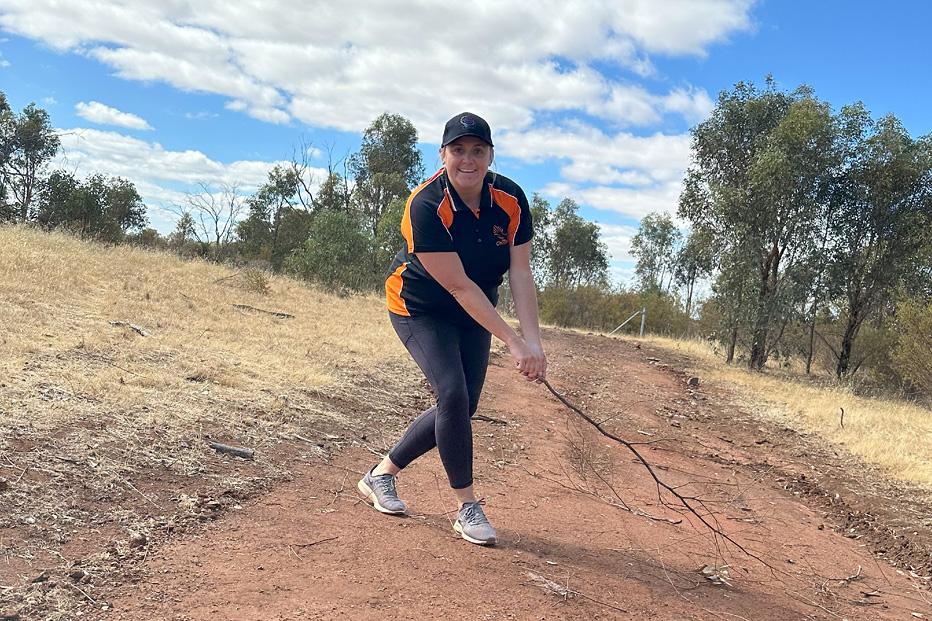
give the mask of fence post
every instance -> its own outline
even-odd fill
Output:
[[[646,307],[642,307],[641,316],[640,332],[639,336],[642,337],[644,336],[644,332],[646,315]]]

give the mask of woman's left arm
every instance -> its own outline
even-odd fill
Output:
[[[530,258],[531,242],[510,247],[509,282],[523,338],[538,360],[533,373],[525,373],[526,377],[530,380],[546,377],[546,359],[541,342],[536,289],[530,266]]]

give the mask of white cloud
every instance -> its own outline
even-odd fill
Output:
[[[175,218],[167,215],[171,206],[184,204],[187,191],[200,191],[199,184],[205,183],[215,187],[222,185],[234,187],[241,193],[250,193],[267,180],[268,171],[280,161],[240,160],[227,163],[217,161],[196,150],[172,151],[155,142],[149,142],[115,132],[81,128],[59,130],[62,148],[53,166],[66,169],[81,177],[99,172],[128,179],[134,183],[150,210],[150,216],[155,226],[164,232],[170,228],[169,223]],[[313,168],[309,172],[313,180],[312,191],[326,178],[326,169]]]
[[[124,112],[96,101],[89,102],[78,102],[75,106],[75,110],[78,116],[95,124],[116,126],[139,130],[149,130],[153,129],[146,120],[135,114]]]
[[[284,123],[294,118],[310,125],[358,132],[388,107],[409,117],[428,139],[452,112],[471,108],[489,117],[496,129],[523,129],[542,111],[585,113],[622,125],[648,125],[671,113],[694,121],[710,109],[707,93],[683,86],[666,93],[654,93],[611,75],[618,67],[639,76],[653,72],[652,54],[703,56],[710,45],[753,27],[749,16],[752,0],[590,0],[575,2],[500,3],[494,0],[474,0],[467,9],[454,3],[387,0],[336,4],[319,0],[298,5],[281,0],[242,4],[218,0],[153,3],[141,0],[60,3],[56,0],[3,0],[0,27],[58,49],[83,53],[109,66],[125,79],[165,82],[180,89],[218,94],[228,98],[230,107],[271,123]]]
[[[218,114],[206,111],[200,111],[198,112],[186,112],[184,115],[185,118],[189,120],[204,120],[218,117]]]
[[[49,96],[42,98],[41,102],[45,105],[55,105],[58,103],[57,99],[53,96]]]
[[[681,181],[677,180],[654,187],[643,189],[620,188],[603,186],[580,189],[572,194],[579,202],[602,210],[616,212],[634,219],[639,220],[651,212],[667,213],[675,216],[679,197],[682,187]]]
[[[624,132],[612,135],[592,126],[579,123],[568,123],[561,127],[552,126],[523,131],[505,133],[498,140],[499,150],[508,156],[530,162],[541,162],[552,159],[564,162],[562,173],[569,181],[614,184],[642,185],[680,179],[689,163],[691,137],[687,134],[638,136]]]
[[[638,227],[626,225],[599,223],[600,233],[601,240],[607,244],[610,258],[614,261],[632,261],[631,248],[631,239],[638,233]]]

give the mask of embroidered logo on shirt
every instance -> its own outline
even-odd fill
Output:
[[[496,240],[496,245],[501,246],[508,245],[508,240],[507,235],[505,231],[502,227],[498,225],[494,225],[492,229],[492,233]]]

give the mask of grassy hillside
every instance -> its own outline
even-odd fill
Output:
[[[284,279],[229,268],[126,247],[105,248],[63,235],[0,226],[0,480],[0,584],[11,584],[38,565],[53,568],[65,561],[55,555],[60,546],[77,545],[90,531],[114,542],[117,557],[94,556],[86,562],[97,571],[132,555],[127,543],[139,532],[151,540],[164,530],[183,527],[186,518],[201,520],[220,504],[232,505],[271,482],[288,476],[289,458],[325,458],[334,446],[369,443],[375,451],[389,444],[387,436],[365,439],[368,429],[379,428],[388,436],[405,423],[398,403],[415,407],[425,396],[417,372],[387,321],[383,301],[374,296],[342,298]],[[2,589],[0,607],[19,598],[40,598],[32,610],[67,611],[75,593],[65,588],[58,603],[46,592]],[[217,454],[204,442],[207,435],[221,442],[256,449],[256,460],[249,462]],[[283,318],[246,307],[290,314],[294,318]]]

